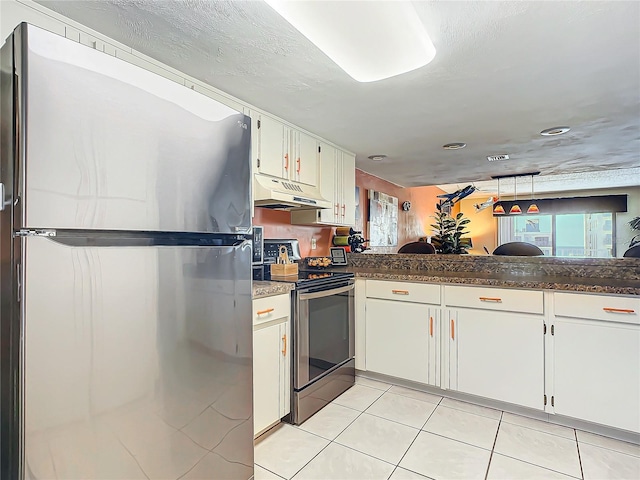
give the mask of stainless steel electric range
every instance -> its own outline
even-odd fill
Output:
[[[329,269],[300,269],[297,279],[279,280],[268,276],[269,264],[275,261],[280,245],[286,245],[290,259],[301,260],[297,239],[264,239],[264,280],[288,281],[296,284],[292,294],[292,357],[291,414],[285,420],[295,424],[301,424],[307,419],[353,385],[355,381],[354,341],[354,275],[348,272]]]

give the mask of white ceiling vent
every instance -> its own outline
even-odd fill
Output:
[[[510,160],[508,159],[510,158],[508,154],[504,154],[502,155],[488,156],[487,158],[490,162],[506,160]]]

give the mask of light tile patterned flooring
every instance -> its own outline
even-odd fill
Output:
[[[364,378],[356,377],[356,385],[299,427],[285,424],[257,443],[255,450],[255,480],[279,479],[358,480],[370,479],[393,480],[418,479],[577,479],[593,480],[614,479],[640,479],[640,446],[500,411]]]

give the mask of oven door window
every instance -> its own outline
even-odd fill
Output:
[[[337,365],[350,358],[350,311],[353,307],[353,291],[307,300],[308,304],[309,326],[309,355],[308,359],[309,381],[312,381]]]

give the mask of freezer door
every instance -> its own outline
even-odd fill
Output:
[[[19,193],[23,217],[20,228],[42,228],[239,233],[249,232],[251,223],[250,186],[250,153],[251,123],[249,117],[190,89],[104,53],[32,26],[23,24],[18,29],[20,42],[15,48],[22,53],[22,62],[16,63],[19,89],[20,129],[25,143],[19,158],[20,166]]]
[[[22,372],[23,386],[23,426],[25,478],[104,479],[187,479],[222,478],[249,479],[253,474],[251,286],[251,248],[247,242],[235,247],[212,247],[164,245],[157,241],[154,247],[84,247],[58,243],[48,238],[34,237],[22,239],[25,263],[23,306],[24,346]]]

